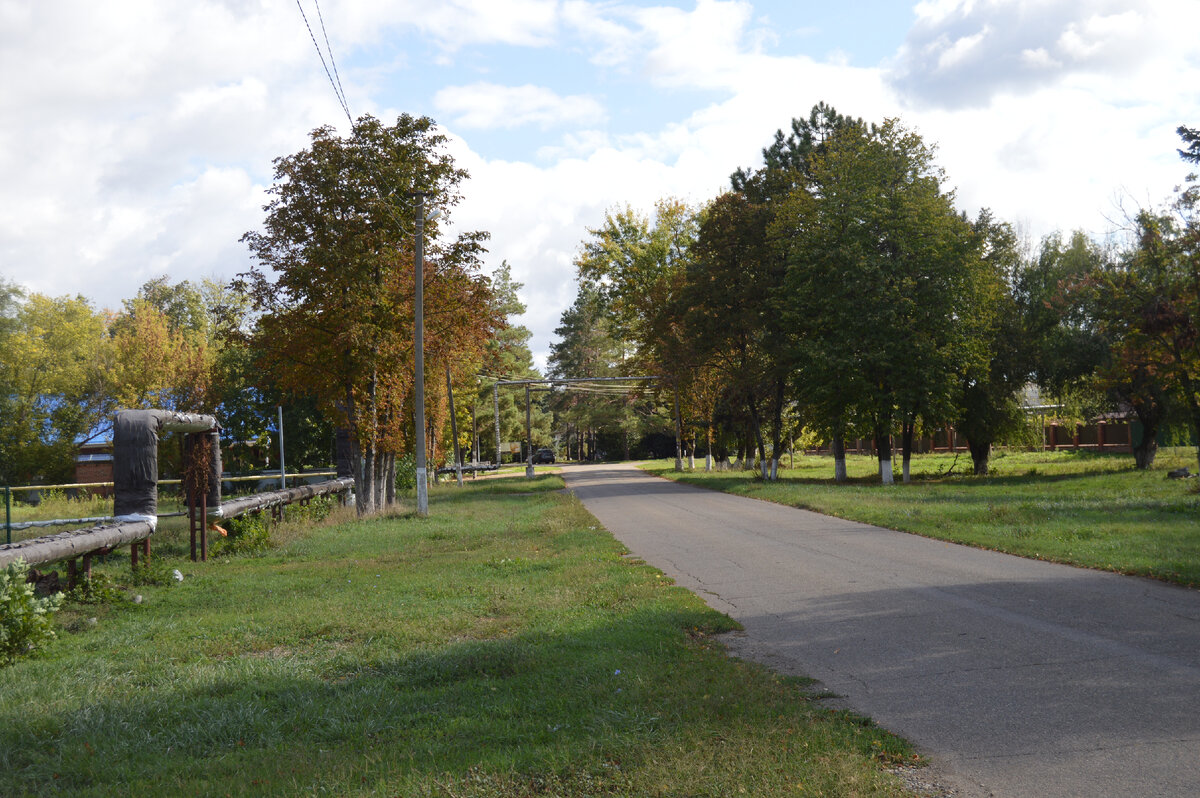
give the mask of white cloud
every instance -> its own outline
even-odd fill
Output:
[[[991,29],[985,25],[983,29],[975,34],[961,37],[946,46],[937,48],[937,71],[951,69],[971,60],[981,52],[981,45]]]
[[[439,112],[452,118],[454,124],[467,128],[487,129],[498,128],[514,128],[532,124],[545,128],[564,125],[585,126],[602,121],[606,115],[602,106],[595,98],[583,95],[561,97],[547,88],[532,85],[506,86],[483,82],[468,85],[447,87],[436,92],[433,103]]]
[[[1177,30],[1197,20],[1195,5],[1164,0],[1136,3],[1125,0],[1002,0],[945,0],[917,5],[917,20],[893,63],[891,83],[915,107],[952,107],[985,106],[1000,91],[1027,91],[1080,72],[1117,76],[1146,67],[1168,53],[1174,56],[1195,46],[1181,41]]]
[[[558,22],[558,3],[553,0],[423,0],[344,0],[322,6],[327,21],[337,20],[335,44],[378,42],[394,28],[414,28],[435,41],[443,50],[454,53],[474,45],[497,43],[528,47],[544,47],[554,43]]]
[[[512,0],[327,0],[321,5],[353,111],[436,111],[451,134],[453,154],[472,173],[454,220],[461,228],[491,231],[489,264],[506,257],[523,283],[534,350],[543,360],[560,313],[574,299],[573,260],[588,228],[600,224],[607,209],[628,203],[645,212],[663,195],[700,203],[725,189],[734,168],[755,166],[773,133],[823,99],[844,113],[875,121],[897,115],[933,143],[965,210],[989,207],[1037,235],[1058,227],[1102,232],[1122,195],[1158,202],[1182,174],[1173,128],[1200,122],[1200,41],[1200,4],[1103,0],[943,0],[921,3],[904,47],[886,69],[863,69],[798,52],[771,54],[754,0],[700,0],[693,4]],[[260,225],[272,158],[304,147],[309,130],[326,122],[346,126],[292,0],[242,2],[6,3],[0,0],[0,72],[12,76],[0,98],[0,275],[52,295],[78,291],[114,308],[148,278],[230,277],[249,263],[239,235]],[[652,102],[669,91],[673,106],[698,88],[706,99],[655,125],[615,132],[600,98],[613,103],[631,83]],[[525,55],[560,53],[574,64],[591,62],[586,75],[567,72],[533,86]],[[489,132],[517,127],[536,163],[488,156]]]

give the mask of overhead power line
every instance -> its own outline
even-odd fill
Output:
[[[316,38],[300,0],[296,0],[297,5],[331,86],[345,114],[353,127],[353,119],[348,104],[341,86],[340,75],[335,81],[336,68],[321,13],[319,7],[319,2],[316,3],[317,12],[326,46],[329,50],[329,62],[333,64],[334,73],[330,73],[330,67],[326,62],[325,55]]]

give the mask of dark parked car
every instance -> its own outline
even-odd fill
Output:
[[[533,463],[538,464],[551,464],[555,463],[555,455],[553,450],[548,448],[543,448],[535,451],[533,458]]]

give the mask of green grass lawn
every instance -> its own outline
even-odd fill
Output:
[[[997,453],[993,456],[991,476],[970,477],[970,455],[932,454],[913,457],[913,483],[886,487],[879,484],[876,460],[867,456],[848,456],[849,481],[839,486],[833,482],[833,458],[822,456],[796,456],[794,468],[782,469],[779,482],[762,482],[753,472],[673,473],[673,461],[659,461],[645,465],[650,472],[695,485],[758,498],[936,538],[1047,560],[1152,577],[1191,586],[1200,585],[1200,496],[1196,480],[1167,480],[1166,471],[1194,463],[1195,449],[1181,448],[1161,450],[1154,469],[1141,473],[1134,468],[1131,455],[1066,451]]]
[[[862,719],[827,707],[803,682],[727,656],[712,636],[736,624],[625,551],[562,487],[562,478],[548,474],[535,480],[491,480],[433,489],[429,519],[404,515],[280,531],[279,545],[257,556],[219,557],[202,564],[172,558],[160,567],[180,568],[184,582],[133,587],[144,601],[70,606],[59,613],[59,638],[44,652],[0,672],[0,795],[142,795],[619,796],[878,796],[906,794],[884,765],[914,760],[908,745]],[[96,568],[117,582],[129,581],[128,560],[116,555]],[[154,550],[174,553],[180,545],[167,539]]]

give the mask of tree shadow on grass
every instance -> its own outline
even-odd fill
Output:
[[[50,712],[0,710],[0,794],[293,794],[321,789],[343,795],[369,783],[436,785],[439,778],[470,779],[472,773],[519,774],[522,784],[546,777],[566,783],[581,779],[624,795],[640,764],[690,748],[689,740],[737,738],[732,726],[760,723],[802,724],[815,713],[797,687],[783,687],[758,668],[724,657],[706,636],[732,627],[732,622],[706,609],[660,607],[632,612],[607,624],[570,632],[524,634],[508,638],[462,641],[435,650],[401,653],[350,650],[323,662],[286,650],[247,652],[147,688]],[[900,743],[876,729],[848,743],[865,756]]]

